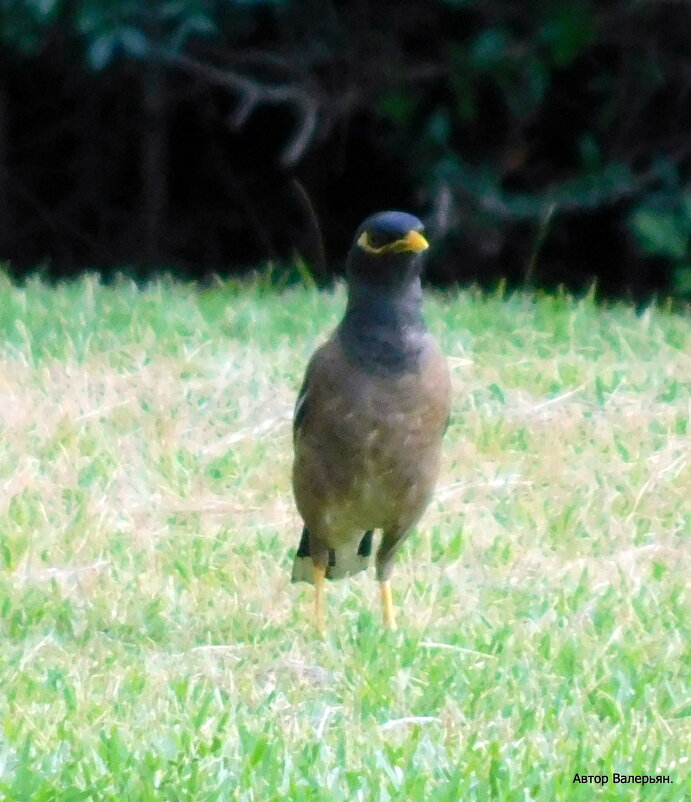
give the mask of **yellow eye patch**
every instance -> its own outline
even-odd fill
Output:
[[[426,250],[429,246],[427,241],[421,233],[415,230],[411,230],[403,237],[378,247],[372,244],[368,232],[364,231],[358,239],[357,244],[365,251],[371,254],[379,255],[387,253],[401,253],[408,252],[417,253]]]

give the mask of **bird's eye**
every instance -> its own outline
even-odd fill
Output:
[[[396,236],[388,232],[376,231],[371,231],[367,231],[367,239],[370,246],[374,248],[380,248],[390,243],[396,239]]]

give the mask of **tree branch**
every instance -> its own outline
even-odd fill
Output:
[[[210,83],[220,86],[226,87],[240,96],[239,106],[231,116],[231,123],[236,129],[244,125],[260,104],[289,105],[294,109],[297,119],[297,126],[282,151],[281,162],[284,167],[292,167],[303,157],[311,142],[316,129],[319,104],[316,98],[302,87],[291,84],[270,84],[257,81],[235,71],[206,64],[188,56],[167,51],[160,51],[161,56],[168,62],[188,73],[202,78]]]

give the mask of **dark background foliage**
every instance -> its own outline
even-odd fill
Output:
[[[297,254],[322,278],[339,269],[355,228],[364,216],[383,207],[405,208],[423,216],[435,243],[432,279],[440,283],[476,281],[584,288],[596,277],[602,293],[646,297],[654,293],[691,295],[691,5],[683,0],[409,0],[285,0],[267,3],[237,0],[0,0],[0,256],[17,275],[40,264],[54,277],[89,267],[108,273],[125,265],[138,276],[162,266],[196,277],[247,270],[269,259],[286,270]]]

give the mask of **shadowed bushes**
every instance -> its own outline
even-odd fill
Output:
[[[402,14],[398,3],[226,2],[207,0],[107,3],[103,0],[17,1],[0,7],[0,253],[17,273],[47,261],[50,274],[62,275],[88,266],[107,271],[124,263],[136,274],[162,264],[194,276],[242,271],[267,260],[284,265],[299,255],[318,273],[339,270],[353,228],[365,214],[383,207],[405,207],[426,216],[436,244],[431,279],[440,283],[509,279],[510,283],[581,288],[596,279],[603,292],[644,297],[655,291],[686,298],[691,289],[690,76],[686,52],[691,10],[683,4],[549,0],[515,4],[483,0],[412,0]]]

